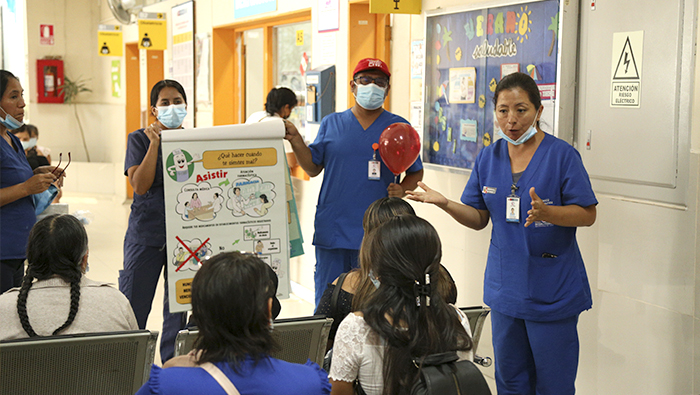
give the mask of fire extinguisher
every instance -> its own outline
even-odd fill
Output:
[[[49,97],[56,97],[55,82],[55,74],[51,67],[45,67],[44,80],[44,96]]]

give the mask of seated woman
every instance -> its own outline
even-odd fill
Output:
[[[311,361],[304,365],[290,363],[270,357],[271,351],[278,347],[271,332],[274,286],[267,272],[267,265],[254,255],[230,252],[219,254],[204,262],[192,281],[192,301],[193,315],[199,328],[199,334],[191,354],[170,359],[162,369],[154,365],[148,382],[136,394],[223,394],[221,382],[225,385],[232,383],[241,394],[300,394],[329,394],[330,387],[326,373],[316,364]],[[212,369],[223,373],[222,381],[217,380],[210,373]]]
[[[108,284],[87,279],[84,275],[88,265],[88,239],[86,231],[80,221],[70,214],[48,216],[35,224],[29,235],[27,250],[28,268],[20,288],[13,288],[0,296],[0,340],[77,333],[137,330],[138,326],[130,304],[122,293]]]
[[[314,314],[323,315],[334,319],[329,335],[328,350],[332,347],[337,329],[344,318],[352,311],[359,310],[361,306],[353,306],[353,298],[357,293],[360,299],[366,299],[376,289],[370,275],[371,269],[370,262],[361,262],[360,267],[342,275],[327,287]],[[363,218],[363,227],[365,234],[367,234],[388,220],[399,215],[415,215],[415,211],[407,201],[396,197],[384,197],[373,202],[366,211]],[[453,280],[447,269],[440,265],[440,276],[444,276],[446,281],[441,282],[444,286],[443,297],[448,303],[455,304],[457,297],[457,291]]]
[[[390,219],[371,233],[365,235],[360,252],[361,264],[370,261],[379,286],[362,305],[362,310],[348,315],[339,326],[335,341],[333,361],[329,376],[332,384],[332,395],[353,394],[353,383],[357,378],[363,390],[369,395],[409,393],[419,374],[412,360],[432,354],[456,350],[461,359],[471,360],[473,356],[471,352],[472,344],[468,331],[469,325],[465,317],[459,315],[454,307],[447,304],[438,289],[445,280],[439,273],[441,254],[441,243],[436,231],[427,221],[414,216],[403,215]]]

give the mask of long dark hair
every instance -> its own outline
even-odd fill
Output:
[[[266,100],[265,107],[265,111],[270,115],[274,115],[280,112],[285,105],[289,105],[290,109],[294,108],[297,104],[298,100],[295,93],[291,89],[284,87],[274,88],[268,93]]]
[[[236,371],[246,356],[250,356],[257,361],[267,356],[278,347],[269,329],[270,317],[267,301],[275,295],[274,286],[267,271],[266,264],[256,256],[237,252],[228,252],[219,254],[204,262],[192,281],[192,303],[193,315],[199,328],[199,335],[195,343],[195,349],[201,352],[198,363],[226,361]]]
[[[21,286],[17,302],[17,309],[21,325],[30,338],[38,336],[30,324],[26,306],[28,294],[34,279],[44,280],[57,276],[70,283],[71,289],[70,293],[71,297],[70,309],[67,321],[53,332],[55,336],[72,324],[78,311],[80,299],[80,284],[82,273],[81,263],[88,250],[88,239],[87,234],[81,222],[72,215],[64,214],[62,215],[51,215],[37,222],[30,232],[27,247],[27,253],[28,267]]]
[[[162,89],[169,87],[175,88],[182,96],[186,105],[187,103],[187,97],[184,89],[180,83],[174,80],[165,79],[158,82],[154,85],[150,93],[150,103],[152,107],[156,107],[157,105],[159,95]]]
[[[18,80],[18,79],[15,75],[10,72],[6,70],[0,70],[0,99],[3,97],[8,85],[9,79],[12,78],[16,80]]]
[[[406,201],[397,197],[383,197],[373,202],[367,209],[364,214],[362,224],[365,235],[367,235],[382,224],[394,217],[400,215],[416,215],[413,207]],[[358,311],[362,309],[363,304],[376,289],[369,279],[369,273],[372,268],[370,259],[362,254],[359,257],[359,269],[353,269],[359,271],[359,280],[353,300],[352,307],[354,311]]]
[[[438,290],[439,284],[445,278],[439,275],[441,255],[441,244],[436,230],[425,220],[415,216],[401,215],[390,219],[367,236],[361,247],[372,261],[373,270],[381,282],[380,286],[372,295],[363,308],[364,321],[387,342],[383,362],[384,394],[395,394],[408,392],[417,378],[418,370],[414,365],[413,359],[441,352],[471,349],[472,343],[454,308],[446,303]],[[426,279],[427,274],[430,278],[430,285]]]

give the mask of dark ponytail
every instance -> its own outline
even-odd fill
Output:
[[[60,327],[53,331],[53,335],[58,334],[72,324],[78,311],[80,298],[80,284],[82,276],[81,263],[88,250],[88,243],[87,234],[82,224],[74,217],[70,215],[52,215],[43,219],[33,226],[29,236],[27,250],[28,268],[21,287],[17,302],[17,310],[22,327],[30,337],[38,336],[30,324],[26,306],[28,294],[34,279],[45,280],[57,276],[71,284],[71,297],[70,310],[67,320]]]
[[[289,105],[290,109],[294,108],[297,104],[298,101],[296,95],[293,91],[288,88],[284,87],[274,88],[268,93],[266,100],[265,109],[267,113],[271,116],[279,113],[285,105]]]

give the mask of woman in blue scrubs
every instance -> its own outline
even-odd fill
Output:
[[[129,134],[125,162],[125,173],[134,191],[133,201],[124,243],[124,269],[120,271],[119,288],[130,301],[140,329],[144,329],[151,307],[160,273],[167,261],[165,225],[165,212],[162,159],[160,140],[160,131],[180,128],[187,113],[186,106],[186,94],[182,86],[174,80],[162,80],[153,86],[150,97],[151,111],[158,120],[144,129],[140,129]],[[176,334],[185,326],[185,313],[171,314],[169,310],[168,295],[167,270],[165,270],[165,291],[163,313],[163,327],[160,350],[162,363],[173,357]]]
[[[38,167],[34,170],[30,167],[20,140],[10,132],[23,126],[25,104],[22,87],[17,77],[8,71],[0,69],[0,134],[5,142],[0,141],[0,216],[1,220],[0,225],[0,294],[12,288],[20,286],[24,273],[24,264],[29,233],[36,220],[35,209],[32,195],[44,192],[56,181],[56,176],[51,172],[56,168],[48,166]]]
[[[495,115],[500,130],[494,131],[503,138],[480,151],[460,203],[448,199],[422,183],[418,183],[425,192],[408,192],[409,199],[435,204],[462,224],[476,230],[485,229],[490,219],[493,225],[484,283],[484,302],[492,308],[492,326],[498,394],[573,394],[578,362],[579,344],[576,326],[579,314],[592,306],[591,292],[582,258],[575,237],[577,226],[591,226],[595,222],[597,201],[578,152],[567,143],[543,132],[538,123],[543,109],[537,85],[527,74],[515,73],[502,78],[494,92]]]

